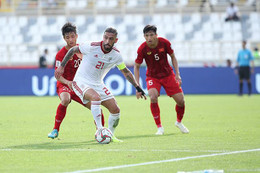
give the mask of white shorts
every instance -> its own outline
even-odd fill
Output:
[[[104,101],[114,98],[113,94],[109,91],[109,90],[104,84],[94,85],[89,84],[80,80],[76,80],[78,81],[73,81],[72,86],[73,89],[76,94],[81,100],[84,104],[86,104],[90,101],[86,99],[84,99],[84,95],[85,93],[88,89],[92,89],[96,91],[100,96],[101,98],[101,102]]]

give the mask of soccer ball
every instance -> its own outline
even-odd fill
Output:
[[[107,128],[103,127],[103,128],[97,130],[95,134],[95,139],[98,143],[103,144],[107,144],[111,142],[112,140],[112,136],[113,136],[111,131]]]

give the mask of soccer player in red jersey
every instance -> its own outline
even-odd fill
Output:
[[[137,57],[135,61],[134,72],[135,78],[139,84],[140,71],[140,67],[144,59],[147,66],[146,79],[148,92],[150,99],[150,108],[155,122],[158,128],[156,135],[163,135],[164,131],[163,127],[161,123],[160,114],[160,109],[158,103],[158,98],[160,95],[161,86],[162,88],[163,86],[168,96],[172,97],[176,103],[175,109],[177,114],[177,120],[175,126],[179,128],[182,133],[189,133],[189,131],[181,122],[183,118],[185,107],[184,99],[184,95],[181,86],[182,82],[179,70],[178,63],[173,50],[171,47],[171,43],[165,38],[157,37],[157,30],[156,26],[152,25],[146,25],[143,30],[144,37],[146,41],[139,46],[137,53]],[[169,54],[176,74],[174,74],[173,70],[169,63],[167,58],[167,54]],[[140,93],[136,92],[137,99],[140,97]]]
[[[85,105],[83,104],[81,100],[68,85],[68,81],[72,81],[79,66],[82,58],[82,54],[74,54],[74,55],[68,62],[65,68],[66,68],[65,72],[64,73],[59,79],[57,82],[57,92],[59,96],[61,102],[57,108],[54,127],[51,133],[48,134],[48,137],[53,139],[57,137],[58,137],[58,133],[60,128],[60,126],[66,114],[67,107],[70,103],[72,99],[73,100],[81,104],[89,109],[90,109],[91,104],[89,103]],[[63,38],[67,44],[57,53],[55,63],[55,70],[59,67],[63,59],[70,48],[77,45],[77,40],[78,36],[77,33],[76,26],[68,22],[61,28],[62,32]],[[104,126],[104,117],[102,113],[102,123]]]

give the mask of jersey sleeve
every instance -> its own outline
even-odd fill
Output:
[[[165,40],[166,50],[169,55],[173,54],[174,50],[172,49],[170,41],[169,42],[166,38]]]
[[[137,51],[137,57],[135,61],[135,63],[140,64],[142,64],[144,56],[143,58],[143,55],[142,50],[143,50],[140,46]]]
[[[61,52],[59,52],[56,54],[55,61],[55,70],[59,67],[60,67],[62,61],[64,57],[65,56],[62,56]]]
[[[92,46],[88,43],[84,43],[80,45],[79,46],[80,53],[84,55],[88,53],[91,47]]]
[[[124,61],[123,63],[123,59],[121,55],[122,54],[118,54],[116,64],[115,64],[119,70],[121,70],[125,68],[126,67]]]

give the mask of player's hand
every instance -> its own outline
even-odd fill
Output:
[[[182,84],[182,80],[180,76],[181,75],[176,75],[175,79],[177,80],[175,81],[178,81],[180,87]]]
[[[64,67],[61,66],[59,67],[55,70],[55,77],[57,80],[61,77],[59,76],[62,76],[64,72]]]
[[[142,98],[146,100],[147,99],[145,94],[143,90],[138,86],[136,88],[137,92],[136,90],[136,95],[137,99]]]

